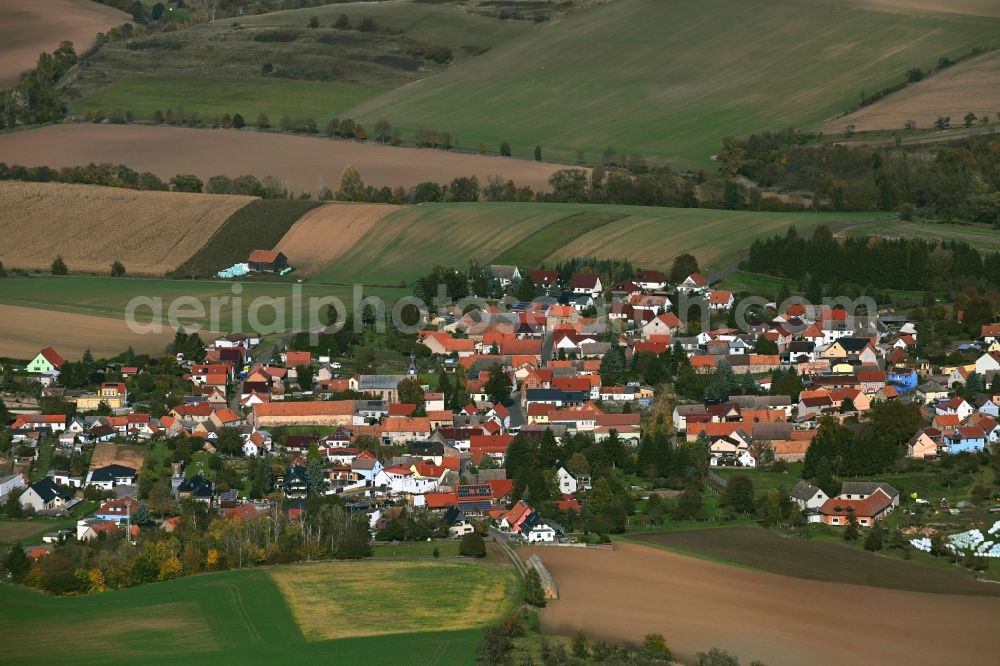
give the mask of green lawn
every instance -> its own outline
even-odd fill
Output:
[[[193,577],[118,591],[59,599],[21,588],[0,584],[0,662],[7,664],[37,664],[43,655],[46,664],[187,663],[204,664],[267,663],[362,663],[388,666],[398,664],[402,654],[410,664],[461,665],[472,663],[481,630],[433,631],[333,640],[307,641],[278,585],[268,570],[252,569]],[[55,635],[57,639],[39,643],[39,636]],[[379,627],[392,627],[391,621],[384,621]]]
[[[465,146],[484,142],[494,151],[502,140],[510,142],[516,155],[527,157],[538,143],[549,157],[572,161],[581,150],[588,161],[597,162],[606,148],[708,167],[724,136],[808,126],[845,111],[859,100],[863,91],[875,91],[901,81],[910,67],[932,68],[941,56],[955,58],[978,46],[996,45],[1000,20],[945,13],[912,14],[878,11],[860,3],[801,0],[621,0],[572,14],[494,48],[484,56],[424,81],[392,91],[359,106],[352,113],[367,123],[382,116],[407,129],[426,126],[449,131]]]
[[[100,109],[106,114],[129,111],[138,119],[151,119],[155,111],[178,110],[182,108],[187,112],[197,112],[204,122],[239,112],[248,124],[255,122],[259,114],[265,113],[275,127],[286,113],[292,118],[311,118],[322,124],[352,107],[384,92],[386,88],[354,83],[294,80],[279,78],[167,76],[141,75],[127,78],[70,103],[70,113],[79,114]]]
[[[686,252],[694,253],[704,270],[716,269],[741,256],[755,239],[782,233],[792,224],[805,234],[821,223],[835,228],[870,220],[872,214],[760,213],[755,212],[610,205],[481,202],[473,203],[424,204],[401,209],[383,218],[347,252],[312,278],[317,281],[343,283],[359,280],[367,284],[388,285],[407,283],[429,272],[438,264],[464,268],[474,258],[482,264],[517,261],[525,270],[575,257],[625,258],[640,267],[668,269],[674,256]]]

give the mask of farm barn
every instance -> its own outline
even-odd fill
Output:
[[[248,261],[250,271],[257,272],[265,272],[278,273],[285,269],[288,265],[287,258],[282,252],[273,250],[254,250],[250,255]]]

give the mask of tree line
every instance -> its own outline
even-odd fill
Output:
[[[749,271],[795,279],[808,278],[836,286],[829,290],[835,295],[842,293],[846,284],[873,285],[878,288],[916,290],[947,290],[975,286],[995,288],[1000,282],[1000,252],[984,253],[961,241],[929,241],[918,238],[898,239],[858,237],[835,238],[828,227],[820,225],[809,238],[801,236],[793,226],[784,234],[753,242],[745,267]],[[820,290],[814,297],[824,295]]]
[[[808,191],[814,193],[813,209],[840,211],[897,211],[906,219],[923,217],[941,220],[1000,224],[1000,152],[996,139],[986,136],[965,138],[947,145],[878,147],[815,143],[820,137],[812,134],[790,132],[754,134],[742,142],[728,137],[718,156],[725,173],[747,177],[762,187],[774,187],[789,191]]]

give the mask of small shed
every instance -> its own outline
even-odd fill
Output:
[[[254,250],[250,255],[248,261],[250,271],[257,272],[265,272],[278,273],[285,269],[288,265],[287,258],[282,252],[274,250]]]

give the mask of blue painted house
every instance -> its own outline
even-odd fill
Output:
[[[897,369],[887,374],[887,381],[895,386],[900,394],[905,394],[915,390],[918,384],[918,377],[915,369]]]
[[[945,446],[947,453],[952,454],[966,452],[982,451],[986,445],[986,435],[983,429],[979,427],[964,427],[958,429],[954,432],[946,437],[945,442]]]

